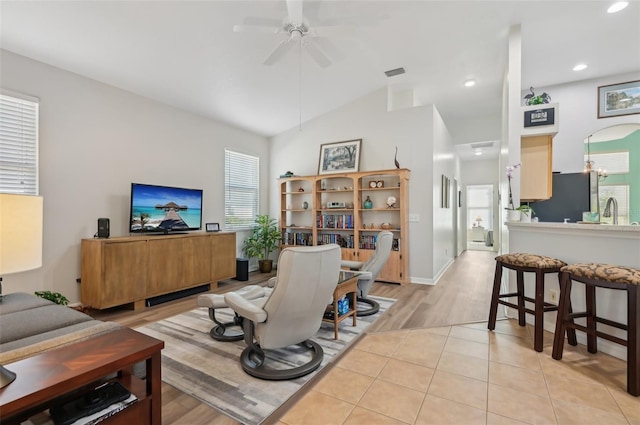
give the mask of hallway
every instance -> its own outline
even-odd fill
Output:
[[[496,252],[466,250],[462,253],[446,271],[436,285],[424,285],[412,284],[406,287],[376,282],[371,292],[372,295],[395,298],[398,300],[388,312],[371,327],[370,332],[418,328],[425,328],[486,321],[488,316]]]

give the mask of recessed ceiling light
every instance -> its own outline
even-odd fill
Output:
[[[607,12],[610,13],[614,13],[618,12],[622,10],[628,6],[628,2],[624,1],[620,1],[615,3],[607,9]]]
[[[481,150],[477,149],[475,152],[475,155],[481,155],[483,154]]]
[[[587,65],[583,63],[581,63],[574,66],[573,70],[575,71],[579,71],[583,70],[587,68]]]
[[[475,80],[468,80],[464,83],[465,87],[471,87],[475,85],[476,84]]]

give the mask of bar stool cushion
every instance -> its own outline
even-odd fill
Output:
[[[498,261],[504,264],[515,266],[537,268],[544,269],[559,268],[567,265],[567,263],[557,259],[550,257],[535,254],[523,253],[507,253],[494,258]]]
[[[578,263],[565,266],[560,271],[570,273],[572,276],[617,283],[625,283],[633,285],[640,285],[640,269],[622,266],[598,263]]]

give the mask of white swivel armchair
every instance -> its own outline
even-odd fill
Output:
[[[342,268],[358,271],[365,271],[371,274],[363,274],[362,278],[358,280],[358,295],[357,299],[359,304],[357,311],[357,316],[366,316],[374,314],[379,311],[379,304],[374,300],[367,297],[373,283],[388,260],[392,248],[393,240],[393,233],[389,231],[383,231],[377,234],[375,251],[368,261],[364,262],[350,261],[341,261]],[[370,308],[361,308],[360,305],[364,303]]]
[[[258,378],[270,380],[294,379],[312,372],[320,366],[323,358],[323,351],[320,345],[309,339],[319,330],[326,307],[331,302],[333,293],[339,280],[341,251],[339,245],[328,245],[284,248],[279,256],[277,272],[277,283],[270,295],[261,299],[248,300],[240,294],[230,292],[225,294],[225,303],[243,318],[244,337],[247,347],[241,354],[241,366],[246,373]],[[297,344],[311,351],[312,357],[310,361],[303,365],[288,369],[278,369],[270,367],[268,355],[265,351],[286,347]]]

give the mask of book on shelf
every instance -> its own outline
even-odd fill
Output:
[[[316,222],[317,228],[322,229],[354,229],[354,220],[352,214],[318,214]]]
[[[309,232],[284,232],[283,234],[282,243],[285,245],[294,245],[309,246],[313,245],[313,235]]]

